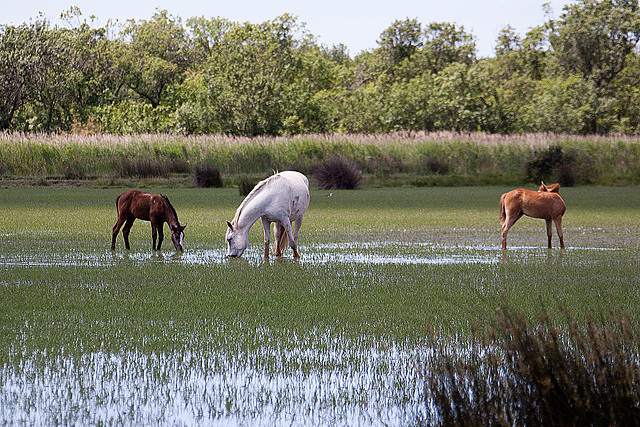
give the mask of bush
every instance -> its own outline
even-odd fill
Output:
[[[448,174],[450,170],[450,166],[446,161],[439,159],[435,157],[427,157],[425,162],[427,168],[430,173],[435,174],[439,174],[444,175]]]
[[[318,187],[325,190],[342,189],[355,189],[359,187],[362,179],[362,174],[355,163],[341,158],[333,158],[317,165],[313,169],[313,173]]]
[[[558,181],[560,185],[568,187],[574,185],[576,181],[576,175],[573,168],[573,164],[574,160],[573,156],[567,154],[562,151],[562,147],[558,145],[554,145],[546,149],[537,153],[534,159],[527,164],[526,170],[528,179],[537,184],[541,181]]]
[[[248,195],[253,189],[257,183],[257,181],[247,176],[243,176],[239,178],[238,182],[239,194],[244,197]]]
[[[608,323],[597,324],[589,319],[583,327],[569,317],[568,327],[560,328],[551,324],[545,315],[541,315],[536,325],[529,324],[523,317],[500,312],[497,326],[489,330],[481,340],[474,340],[469,351],[436,348],[431,360],[427,365],[425,387],[426,403],[431,420],[424,420],[431,425],[637,425],[640,419],[640,361],[638,354],[640,339],[637,324],[624,317],[615,317]]]
[[[221,188],[223,185],[223,181],[219,169],[216,165],[204,165],[195,167],[194,171],[194,175],[195,185],[200,188],[211,188],[209,187]]]

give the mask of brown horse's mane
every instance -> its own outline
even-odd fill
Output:
[[[251,200],[268,184],[281,177],[277,174],[275,174],[259,182],[251,191],[246,197],[240,205],[236,211],[233,221],[236,225],[242,212],[242,211]]]
[[[161,197],[164,199],[171,210],[174,216],[177,223],[179,224],[177,213],[167,197],[161,194]]]

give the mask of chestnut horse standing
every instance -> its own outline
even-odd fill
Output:
[[[116,204],[118,216],[116,223],[113,228],[111,250],[115,249],[116,238],[119,231],[124,223],[124,227],[122,232],[124,239],[126,249],[130,249],[129,238],[128,240],[130,230],[136,218],[151,222],[153,245],[152,245],[154,252],[156,249],[156,240],[159,234],[157,250],[160,250],[164,238],[163,227],[165,222],[169,224],[172,234],[172,240],[176,250],[183,251],[183,242],[185,225],[183,226],[179,224],[177,214],[167,197],[162,195],[147,193],[136,190],[128,190],[120,195],[116,200]]]
[[[502,195],[500,199],[500,221],[501,225],[502,249],[506,249],[507,233],[514,223],[524,215],[534,218],[545,219],[548,241],[548,248],[552,247],[551,243],[552,237],[552,221],[554,222],[560,242],[560,247],[564,248],[563,234],[562,229],[562,217],[566,210],[565,204],[559,194],[559,184],[554,184],[546,186],[543,181],[538,191],[534,191],[525,189],[516,189]]]

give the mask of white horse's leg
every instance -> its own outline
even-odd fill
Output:
[[[285,248],[287,237],[286,233],[283,226],[277,222],[275,224],[275,252],[275,256],[281,256]]]
[[[562,248],[563,250],[565,246],[564,243],[563,237],[562,222],[562,216],[559,216],[554,220],[557,232],[559,237],[561,250]]]
[[[299,236],[299,231],[301,227],[303,220],[301,216],[299,219],[295,220],[295,222],[293,230],[293,236],[295,240],[296,244]]]
[[[297,251],[297,242],[294,236],[291,224],[291,223],[288,217],[282,223],[282,225],[289,239],[289,245],[293,251],[293,257],[299,257],[299,255]]]
[[[264,258],[268,258],[269,256],[270,233],[271,222],[269,222],[265,217],[261,217],[264,233]]]

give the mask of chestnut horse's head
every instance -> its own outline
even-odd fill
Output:
[[[539,187],[538,192],[540,192],[559,193],[560,184],[556,183],[549,185],[548,186],[543,183],[545,182],[541,182],[541,186]]]
[[[171,225],[170,227],[172,234],[171,238],[176,250],[179,251],[184,251],[183,241],[184,239],[184,229],[186,228],[186,224],[181,226],[179,223],[176,225]]]

